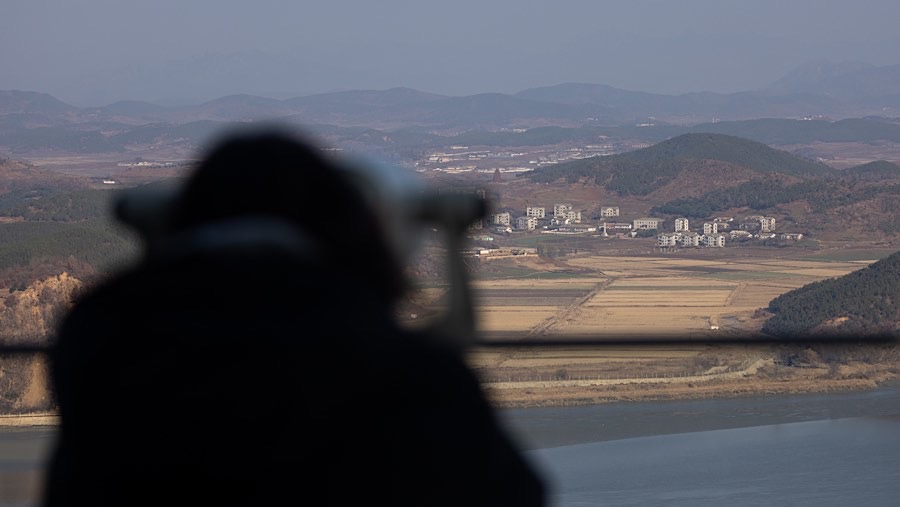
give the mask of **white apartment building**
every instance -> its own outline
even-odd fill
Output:
[[[682,237],[682,234],[678,232],[671,233],[662,233],[657,236],[657,245],[660,247],[667,247],[678,246]]]
[[[697,247],[701,245],[701,235],[695,232],[686,232],[681,235],[680,243],[682,247]]]
[[[502,213],[498,213],[493,215],[492,219],[492,223],[496,225],[502,225],[509,226],[511,222],[511,216],[507,211]]]
[[[572,204],[554,204],[554,217],[559,218],[564,218],[565,214],[572,210]]]
[[[703,235],[709,235],[718,234],[718,222],[708,222],[703,224]]]
[[[689,229],[689,220],[686,218],[676,218],[674,222],[674,228],[675,232],[688,231]]]
[[[713,234],[709,235],[703,235],[703,241],[704,245],[708,247],[725,247],[725,235],[721,234]]]
[[[582,218],[581,217],[581,211],[569,211],[565,213],[565,219],[570,223],[581,223]]]
[[[546,211],[544,207],[526,207],[526,214],[528,217],[532,217],[540,219],[544,219],[546,215]]]
[[[530,216],[526,216],[522,217],[517,217],[516,222],[516,229],[521,230],[532,230],[536,229],[537,225],[537,218]]]
[[[763,217],[759,219],[760,227],[760,232],[771,232],[775,230],[775,217]]]

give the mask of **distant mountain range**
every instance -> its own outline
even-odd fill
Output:
[[[607,140],[633,140],[655,143],[689,132],[721,133],[781,146],[826,142],[900,142],[900,65],[877,67],[861,63],[829,64],[820,62],[801,67],[765,89],[732,94],[694,93],[676,96],[622,90],[607,85],[570,83],[525,90],[515,94],[490,93],[453,97],[404,88],[346,91],[283,99],[246,95],[231,95],[194,105],[168,106],[139,101],[118,101],[102,107],[78,108],[43,93],[27,91],[0,91],[0,151],[26,158],[36,153],[141,153],[174,147],[179,153],[194,152],[229,125],[270,120],[293,126],[332,146],[365,151],[394,160],[415,160],[423,150],[440,148],[450,142],[461,145],[534,146],[564,143],[593,144]]]
[[[738,120],[767,118],[828,117],[835,119],[870,115],[900,116],[900,64],[878,67],[860,63],[833,64],[825,62],[814,62],[800,67],[773,84],[760,90],[728,94],[702,92],[679,95],[664,95],[624,90],[601,84],[568,83],[525,90],[512,95],[495,93],[450,97],[404,88],[384,90],[359,90],[312,95],[282,100],[249,95],[231,95],[195,105],[167,107],[141,101],[122,101],[95,108],[76,108],[45,94],[16,91],[0,91],[0,115],[6,125],[16,122],[29,127],[52,126],[68,123],[112,122],[130,125],[151,122],[182,123],[201,120],[222,121],[240,121],[277,118],[306,123],[391,129],[412,126],[453,129],[528,127],[543,125],[579,126],[584,125],[617,125],[641,122],[692,124],[713,120]]]

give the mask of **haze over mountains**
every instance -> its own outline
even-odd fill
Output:
[[[100,107],[79,108],[63,103],[46,94],[7,91],[0,93],[0,114],[3,118],[2,127],[21,126],[30,128],[78,123],[106,122],[130,125],[152,122],[183,123],[194,121],[237,121],[268,118],[279,118],[310,124],[327,124],[391,129],[411,126],[456,129],[550,125],[577,126],[585,124],[610,125],[639,122],[694,124],[717,120],[738,120],[773,117],[789,118],[822,116],[837,119],[872,115],[900,117],[900,64],[879,67],[857,62],[844,63],[812,62],[795,70],[769,86],[759,90],[728,94],[700,92],[677,95],[663,95],[618,89],[604,84],[568,83],[524,90],[514,94],[490,93],[453,97],[404,88],[347,91],[297,97],[283,100],[249,95],[232,95],[193,105],[169,107],[142,101],[120,101]]]

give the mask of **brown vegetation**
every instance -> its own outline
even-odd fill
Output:
[[[35,281],[19,290],[0,293],[0,344],[37,344],[44,343],[54,333],[58,320],[71,305],[83,284],[81,280],[71,276],[66,271],[59,274]]]
[[[63,272],[33,282],[10,292],[14,287],[0,292],[0,345],[45,345],[55,332],[58,321],[70,307],[83,285],[81,280]],[[49,389],[46,359],[43,355],[0,355],[0,414],[16,414],[50,410],[54,405]]]
[[[557,406],[614,402],[747,396],[815,392],[830,392],[873,388],[885,381],[900,378],[900,347],[893,345],[861,345],[842,349],[832,346],[743,346],[698,347],[694,350],[630,349],[614,348],[581,349],[562,362],[560,351],[521,348],[517,353],[530,355],[530,366],[527,371],[521,367],[500,365],[476,368],[482,376],[485,392],[498,407]]]
[[[475,284],[486,294],[477,310],[481,331],[487,338],[507,340],[508,346],[475,350],[469,358],[492,400],[500,406],[544,406],[638,400],[787,393],[869,388],[900,374],[900,353],[896,347],[865,346],[855,347],[752,346],[662,346],[528,347],[529,335],[552,341],[554,337],[624,338],[628,336],[694,338],[751,336],[759,331],[768,314],[763,310],[773,297],[816,280],[839,276],[863,267],[869,262],[748,257],[732,252],[724,258],[693,255],[606,257],[594,255],[575,256],[555,263],[593,272],[592,276],[574,274],[571,278],[483,280]],[[513,261],[537,270],[540,262]]]

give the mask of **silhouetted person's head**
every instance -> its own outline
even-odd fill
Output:
[[[388,245],[382,225],[353,178],[334,161],[322,156],[318,148],[278,131],[267,131],[258,133],[232,135],[223,139],[209,153],[181,189],[166,216],[165,236],[171,238],[214,224],[221,224],[247,218],[283,221],[296,229],[317,255],[325,256],[328,264],[381,291],[388,301],[395,299],[403,289],[402,272]]]
[[[217,145],[178,191],[159,201],[149,198],[117,210],[148,239],[147,257],[87,293],[63,320],[51,357],[53,388],[59,402],[62,424],[46,484],[46,506],[97,505],[359,505],[372,502],[390,505],[542,505],[542,486],[499,425],[474,376],[457,350],[396,325],[387,309],[402,289],[396,243],[384,236],[378,194],[359,182],[382,182],[322,157],[316,148],[278,131],[229,136]],[[433,214],[456,212],[452,202],[433,199]]]

